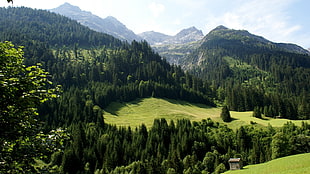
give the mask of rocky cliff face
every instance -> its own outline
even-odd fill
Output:
[[[130,30],[123,24],[115,18],[111,16],[104,18],[104,19],[92,14],[91,12],[83,11],[78,7],[67,3],[64,4],[54,9],[52,9],[49,11],[57,13],[75,20],[84,25],[96,31],[106,33],[111,35],[122,40],[126,40],[130,42],[134,40],[142,40],[142,38],[138,36],[132,31]]]

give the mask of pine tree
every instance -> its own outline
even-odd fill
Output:
[[[223,121],[226,122],[230,122],[231,120],[231,118],[229,110],[227,106],[224,106],[222,109],[221,115],[220,115]]]
[[[254,107],[253,116],[254,117],[258,118],[262,118],[262,115],[259,107]]]

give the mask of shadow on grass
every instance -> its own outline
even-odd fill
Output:
[[[133,105],[141,105],[138,103],[142,102],[142,99],[140,98],[133,101],[127,102],[112,102],[111,105],[110,103],[108,107],[104,108],[104,111],[110,113],[110,114],[115,116],[119,116],[118,113],[122,108],[128,106],[128,104]]]
[[[138,106],[144,99],[145,98],[139,98],[132,101],[126,102],[112,102],[108,107],[104,108],[104,111],[114,116],[119,116],[118,113],[121,109],[128,106],[129,105],[134,105]],[[212,106],[208,106],[204,104],[196,103],[192,103],[185,101],[181,100],[177,100],[165,98],[159,98],[157,99],[162,99],[172,104],[179,105],[188,106],[192,106],[205,109],[213,108]]]
[[[236,121],[241,119],[239,119],[231,117],[231,121],[230,122]]]

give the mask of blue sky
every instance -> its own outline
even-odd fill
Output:
[[[310,0],[93,0],[89,1],[81,0],[52,0],[48,1],[36,0],[14,0],[13,6],[24,6],[41,9],[49,9],[54,8],[66,2],[68,2],[73,5],[79,6],[82,10],[89,11],[103,18],[107,16],[114,16],[129,28],[136,33],[140,33],[146,31],[155,31],[167,34],[174,35],[182,29],[194,26],[201,30],[206,34],[218,25],[223,25],[229,28],[236,29],[244,29],[254,34],[262,36],[274,42],[288,42],[297,44],[305,48],[310,48],[310,22],[309,18],[310,14]],[[1,0],[0,6],[8,6],[7,0]]]

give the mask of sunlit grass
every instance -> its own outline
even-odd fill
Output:
[[[129,126],[134,127],[139,126],[143,123],[148,127],[152,126],[154,119],[160,118],[164,118],[168,120],[168,123],[171,119],[175,120],[180,119],[189,119],[193,121],[200,121],[203,119],[211,118],[212,120],[217,122],[224,123],[220,118],[221,108],[210,107],[206,105],[200,104],[195,104],[183,101],[166,99],[152,98],[145,98],[126,103],[121,103],[115,102],[108,106],[105,110],[104,116],[105,122],[110,124],[114,124],[118,126]],[[274,127],[280,127],[284,124],[292,120],[284,119],[276,119],[265,117],[263,119],[259,119],[252,116],[252,112],[237,112],[231,111],[230,113],[233,121],[229,123],[226,123],[230,128],[235,129],[239,128],[240,126],[252,124],[259,126],[268,126],[268,124]],[[293,120],[292,122],[297,125],[300,126],[302,122],[301,120]],[[310,124],[310,120],[305,121]]]
[[[194,104],[187,102],[167,99],[149,98],[137,100],[127,103],[117,103],[115,102],[105,109],[104,117],[106,123],[115,124],[119,126],[131,126],[135,127],[140,125],[143,123],[148,127],[152,126],[154,119],[160,118],[164,118],[168,120],[187,119],[194,121],[200,121],[203,119],[211,118],[215,120],[219,121],[220,109],[201,104]]]
[[[241,174],[245,173],[250,174],[309,174],[310,172],[310,153],[305,153],[307,154],[302,154],[285,157],[273,160],[265,163],[254,165],[245,166],[244,169],[240,170],[230,171],[224,173],[227,174]]]
[[[230,123],[227,123],[229,127],[234,129],[244,125],[254,124],[260,126],[268,126],[269,124],[274,127],[280,127],[284,124],[290,121],[294,123],[295,125],[299,126],[303,123],[301,122],[308,122],[310,125],[310,120],[298,120],[280,119],[278,118],[276,119],[262,116],[264,117],[262,119],[256,118],[252,116],[253,112],[252,111],[246,112],[240,112],[230,111],[231,116],[234,120]]]

